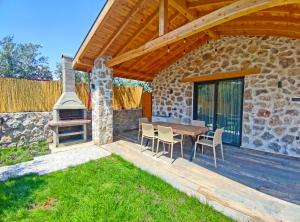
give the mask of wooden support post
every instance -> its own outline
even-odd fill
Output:
[[[168,31],[168,0],[160,0],[159,5],[159,36],[161,36],[167,33]]]

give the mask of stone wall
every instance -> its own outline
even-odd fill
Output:
[[[272,152],[280,153],[295,156],[300,156],[300,142],[298,138],[300,135],[300,103],[290,100],[294,97],[300,97],[300,40],[295,40],[287,38],[271,37],[259,37],[242,36],[238,37],[224,37],[218,40],[209,42],[209,43],[189,53],[166,69],[162,70],[153,81],[154,86],[153,101],[153,114],[169,115],[171,113],[173,117],[188,118],[192,118],[192,104],[193,84],[189,83],[179,83],[180,79],[187,76],[196,76],[202,74],[225,72],[234,71],[256,67],[262,68],[262,75],[253,75],[245,77],[243,119],[242,146]],[[282,88],[278,87],[278,81],[282,81]]]
[[[0,147],[9,147],[27,145],[43,140],[46,140],[51,143],[52,141],[52,131],[48,125],[48,121],[53,119],[52,112],[22,112],[18,113],[0,113],[0,119],[3,118],[3,124],[0,123]],[[91,138],[92,131],[90,123],[88,129],[88,138]],[[91,119],[91,112],[88,112],[88,118]]]
[[[46,139],[48,142],[52,142],[52,132],[48,126],[48,121],[52,119],[52,112],[23,112],[21,113],[0,113],[0,119],[3,118],[3,125],[0,124],[0,147],[9,147],[27,145]],[[114,134],[117,134],[125,130],[138,129],[138,119],[142,117],[142,109],[134,109],[130,110],[113,110],[113,124]],[[91,138],[92,134],[92,126],[90,123],[88,126],[88,138]],[[92,113],[88,111],[88,119],[92,119]]]
[[[142,109],[133,109],[131,110],[114,110],[113,113],[114,114],[113,119],[113,125],[114,135],[116,135],[123,131],[127,130],[136,129],[138,128],[138,119],[142,117]]]
[[[48,138],[51,142],[52,133],[47,126],[48,121],[52,118],[52,112],[25,112],[23,113],[0,113],[0,116],[3,120],[3,125],[0,124],[0,147],[10,147],[15,146],[28,145]]]

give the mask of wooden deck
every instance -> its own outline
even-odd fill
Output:
[[[211,149],[204,149],[204,155],[201,155],[201,152],[197,152],[196,159],[192,162],[198,165],[232,180],[245,185],[259,191],[292,203],[300,205],[300,159],[274,155],[271,154],[228,146],[224,146],[224,153],[225,161],[218,159],[217,162],[218,166],[217,170],[214,166]],[[136,143],[137,141],[137,131],[128,131],[115,137],[115,140],[123,139],[124,140]],[[190,158],[192,150],[191,147],[191,142],[187,139],[184,145],[184,158],[188,160]],[[181,155],[175,145],[174,151],[175,159]],[[220,153],[218,152],[216,157],[220,158]]]
[[[141,145],[123,140],[119,140],[113,143],[100,146],[101,147],[124,158],[138,167],[159,177],[181,191],[196,197],[203,203],[207,203],[224,214],[238,221],[281,221],[300,222],[300,206],[268,195],[231,180],[221,175],[182,158],[178,158],[173,162],[168,158],[164,156],[156,158],[151,151],[147,150],[141,151]]]

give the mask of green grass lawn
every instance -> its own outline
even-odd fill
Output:
[[[105,158],[44,176],[29,175],[0,183],[0,221],[40,221],[38,222],[50,221],[137,221],[232,221],[207,205],[202,204],[196,199],[188,196],[172,187],[158,178],[147,173],[137,168],[117,156],[113,156]]]
[[[21,147],[1,148],[0,149],[0,166],[9,165],[10,165],[26,161],[32,160],[34,157],[44,155],[50,153],[49,146],[48,148],[48,143],[45,141],[41,141],[37,143],[28,147],[23,146]]]

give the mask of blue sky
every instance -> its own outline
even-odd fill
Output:
[[[0,39],[8,35],[13,35],[16,43],[28,43],[30,42],[42,45],[42,54],[48,57],[49,64],[52,70],[54,70],[56,63],[60,61],[62,52],[75,56],[77,50],[84,39],[90,28],[104,4],[107,0],[0,0]]]

